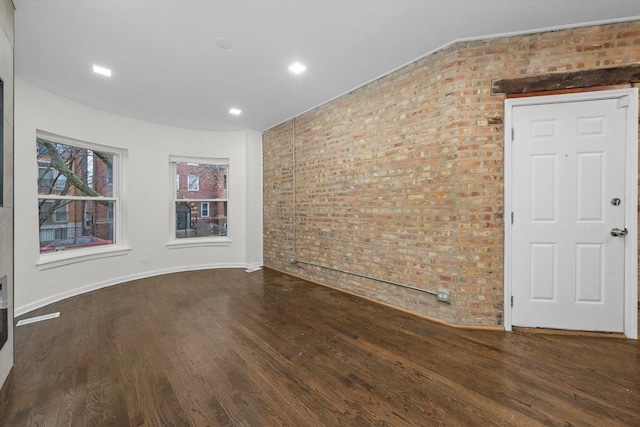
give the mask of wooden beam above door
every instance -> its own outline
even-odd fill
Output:
[[[583,88],[601,86],[606,86],[640,82],[640,63],[626,66],[556,73],[551,73],[514,78],[492,79],[491,94],[503,94],[510,95],[537,92],[554,91],[566,89]]]

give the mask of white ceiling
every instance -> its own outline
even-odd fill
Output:
[[[640,0],[462,0],[290,1],[90,0],[14,0],[16,8],[16,75],[47,90],[103,110],[147,121],[185,128],[212,130],[236,130],[249,128],[262,131],[360,86],[454,41],[595,22],[640,19]],[[90,67],[93,63],[113,69],[113,77],[107,78],[93,74]],[[305,63],[309,68],[299,76],[292,75],[286,68],[295,60]],[[216,38],[226,38],[232,45],[226,50],[216,46]],[[242,109],[244,113],[237,117],[227,113],[232,106]]]

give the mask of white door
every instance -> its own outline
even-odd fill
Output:
[[[624,332],[625,230],[625,191],[626,97],[621,98],[577,101],[551,104],[514,106],[512,116],[513,133],[512,142],[512,229],[511,278],[512,300],[511,319],[514,326],[552,328],[578,330]]]

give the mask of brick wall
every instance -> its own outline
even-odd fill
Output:
[[[456,324],[494,326],[502,323],[503,301],[503,130],[501,124],[504,96],[490,95],[491,79],[630,64],[640,60],[640,22],[625,23],[455,44],[274,128],[264,132],[264,265],[391,304],[400,308]],[[299,263],[292,266],[288,259],[295,252],[298,259],[433,291],[442,288],[452,289],[452,305],[438,303],[432,295]],[[296,197],[294,222],[293,185]]]

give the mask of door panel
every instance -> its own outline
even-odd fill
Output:
[[[602,221],[603,193],[604,172],[603,153],[581,153],[577,155],[577,222]]]
[[[562,103],[519,106],[513,108],[513,124],[515,137],[512,143],[512,202],[514,217],[512,228],[512,290],[513,296],[512,325],[517,326],[621,332],[624,326],[624,237],[611,236],[611,228],[625,228],[625,109],[619,107],[617,98]],[[617,206],[610,203],[611,198],[619,198],[622,202]]]
[[[535,222],[555,221],[556,217],[557,181],[556,183],[557,166],[556,155],[542,154],[544,155],[531,155],[531,220]]]
[[[534,243],[530,245],[531,262],[530,275],[531,273],[529,298],[532,300],[547,300],[551,301],[555,300],[556,290],[556,278],[557,274],[556,269],[556,244]]]
[[[605,270],[604,265],[603,244],[576,244],[576,301],[583,302],[597,302],[602,303],[602,289],[604,282],[602,274]]]

